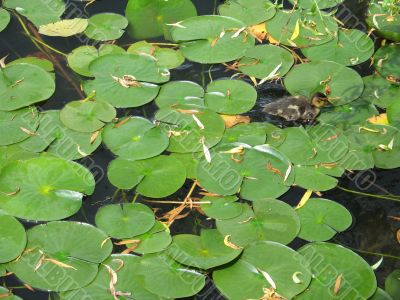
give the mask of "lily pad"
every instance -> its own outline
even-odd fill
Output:
[[[169,69],[173,69],[179,67],[183,62],[184,64],[185,59],[179,50],[175,50],[170,48],[163,48],[145,41],[141,41],[133,44],[127,49],[127,53],[140,54],[144,54],[148,55],[152,57],[156,60],[159,65],[165,67]]]
[[[164,35],[168,39],[170,36],[170,24],[175,23],[187,18],[192,17],[197,15],[196,7],[194,5],[191,0],[174,0],[170,1],[158,0],[129,0],[125,13],[129,21],[129,34],[136,39],[141,39],[152,38]]]
[[[192,104],[202,106],[204,106],[204,99],[203,101],[204,94],[204,90],[201,86],[196,83],[189,81],[172,81],[163,85],[155,101],[155,102],[159,108],[170,107],[179,104]]]
[[[22,252],[25,248],[27,240],[25,230],[22,224],[18,220],[11,216],[1,214],[0,217],[0,264],[6,263],[17,258]]]
[[[136,107],[148,103],[156,97],[159,91],[159,86],[155,84],[165,82],[169,80],[169,73],[168,69],[160,67],[152,58],[143,55],[127,54],[107,54],[96,59],[90,64],[89,71],[97,78],[93,81],[89,81],[84,84],[85,93],[89,94],[95,91],[97,100],[108,102],[114,106],[119,107]]]
[[[95,136],[91,133],[78,132],[68,128],[61,123],[60,118],[60,112],[57,110],[52,110],[50,111],[46,111],[40,114],[39,127],[35,134],[28,139],[19,144],[21,148],[38,153],[45,150],[48,152],[69,160],[76,160],[88,156],[98,148],[101,143],[101,136]]]
[[[221,140],[225,127],[223,119],[215,112],[210,109],[201,106],[193,105],[177,105],[171,108],[167,107],[162,108],[156,113],[155,118],[160,124],[161,128],[170,136],[170,143],[167,150],[171,152],[185,153],[192,152],[197,152],[203,150],[203,143],[206,147],[210,148],[217,144]]]
[[[37,110],[34,106],[30,108],[25,108],[14,111],[0,111],[0,146],[9,145],[17,143],[27,139],[34,135],[39,125],[39,115]]]
[[[336,202],[327,199],[317,198],[310,198],[304,206],[296,210],[300,218],[301,226],[299,237],[308,241],[327,241],[336,235],[336,233],[341,232],[349,228],[352,223],[352,217],[349,211],[344,207]]]
[[[52,23],[41,25],[38,32],[43,35],[50,36],[63,37],[67,37],[75,35],[84,32],[88,25],[88,20],[81,18],[76,18],[72,19],[66,19]]]
[[[269,76],[273,77],[273,75],[277,74],[282,77],[290,70],[294,63],[294,58],[290,52],[280,47],[273,45],[258,45],[253,48],[249,48],[239,62],[239,70],[245,74],[259,79],[263,79]]]
[[[320,242],[308,244],[299,249],[299,253],[304,257],[303,263],[309,263],[311,268],[311,272],[315,276],[306,290],[302,294],[298,295],[298,300],[321,299],[337,299],[344,296],[349,299],[356,297],[362,297],[367,299],[375,293],[377,286],[375,275],[372,269],[367,262],[363,260],[360,256],[350,250],[335,244]],[[341,279],[338,291],[334,293],[335,285],[339,280],[339,275]]]
[[[193,179],[193,180],[197,178],[197,173],[198,159],[195,154],[191,153],[172,153],[169,155],[179,160],[184,166],[186,170],[186,174],[187,178]]]
[[[7,64],[9,66],[17,64],[26,63],[30,64],[35,65],[42,68],[43,69],[48,72],[53,72],[54,70],[54,66],[52,62],[46,59],[38,57],[32,56],[30,57],[22,57],[14,60]]]
[[[368,299],[373,300],[393,300],[393,299],[387,292],[380,288],[378,288],[374,295],[370,298]]]
[[[234,18],[240,20],[247,25],[255,25],[263,22],[271,18],[275,15],[276,11],[276,6],[268,0],[257,0],[253,1],[239,0],[230,0],[218,6],[218,10],[220,15]]]
[[[137,272],[140,276],[140,284],[149,291],[162,297],[171,298],[180,298],[193,296],[199,292],[205,285],[205,276],[197,271],[189,269],[175,261],[166,255],[154,254],[148,254],[141,258],[137,267]]]
[[[200,201],[204,203],[199,206],[205,213],[209,217],[214,219],[221,220],[230,219],[239,216],[242,212],[244,207],[242,203],[236,202],[239,199],[235,196],[217,197],[210,196],[206,196]]]
[[[27,248],[32,250],[24,253],[19,259],[8,264],[7,268],[16,274],[19,279],[35,288],[58,292],[76,289],[84,286],[88,284],[96,277],[98,270],[98,265],[102,262],[111,254],[112,248],[112,243],[108,240],[106,235],[102,231],[91,225],[83,223],[73,222],[58,221],[35,226],[27,231],[28,241]]]
[[[93,193],[95,184],[93,176],[88,169],[78,164],[55,157],[48,157],[44,156],[27,160],[11,162],[2,169],[0,175],[0,210],[8,214],[24,219],[42,221],[48,221],[62,219],[70,216],[74,214],[80,209],[84,195],[89,195]]]
[[[223,265],[233,260],[240,255],[242,249],[233,249],[224,243],[224,238],[218,230],[214,229],[209,229],[207,230],[202,230],[200,236],[187,234],[181,234],[173,236],[173,243],[168,249],[168,254],[177,261],[185,265],[186,265],[202,269],[208,269]]]
[[[173,157],[160,155],[152,158],[136,161],[130,161],[119,158],[111,162],[108,169],[108,178],[113,185],[121,189],[131,189],[136,187],[136,192],[147,197],[158,198],[162,198],[170,195],[177,191],[184,183],[186,178],[185,168],[180,161]]]
[[[23,64],[19,64],[7,66],[0,70],[0,97],[2,100],[0,104],[0,110],[5,111],[11,111],[39,102],[46,100],[52,96],[55,90],[55,84],[54,79],[48,72],[37,66],[25,63]]]
[[[400,42],[400,12],[398,9],[398,3],[394,0],[387,1],[383,2],[376,0],[370,0],[368,8],[368,13],[366,21],[369,26],[375,29],[375,32],[379,35],[389,40]]]
[[[272,199],[254,201],[254,211],[247,205],[243,204],[243,212],[237,217],[225,220],[216,220],[217,228],[224,236],[229,235],[232,243],[238,246],[245,246],[255,241],[273,241],[284,244],[290,243],[297,235],[300,229],[300,223],[299,218],[293,208],[281,201]]]
[[[287,75],[284,81],[285,86],[292,95],[301,95],[309,98],[314,94],[319,92],[326,94],[330,103],[335,106],[347,104],[356,99],[362,94],[364,87],[362,79],[356,71],[334,62],[324,61],[317,62],[311,62],[295,66]],[[303,75],[307,73],[307,77]]]
[[[153,227],[155,221],[154,214],[150,208],[142,204],[124,203],[126,204],[116,204],[104,206],[97,211],[95,220],[96,226],[105,232],[111,237],[119,239],[127,238],[147,232]]]
[[[324,9],[334,7],[343,2],[345,0],[299,0],[295,3],[300,7],[306,9],[313,9],[317,8],[320,9]],[[292,3],[294,3],[294,0],[288,0]]]
[[[227,128],[221,141],[220,140],[220,144],[241,143],[247,144],[253,146],[264,144],[266,141],[266,125],[263,123],[259,123],[253,122],[248,124],[238,124],[230,128]]]
[[[368,60],[374,54],[374,44],[371,38],[361,31],[354,29],[347,30],[345,29],[338,30],[338,36],[332,40],[324,44],[316,46],[305,48],[302,49],[302,53],[308,58],[313,61],[327,60],[348,66],[360,64]]]
[[[27,18],[38,27],[41,25],[48,24],[60,20],[60,16],[64,13],[66,6],[63,0],[55,0],[51,2],[51,5],[49,5],[48,0],[40,0],[36,1],[24,0],[6,0],[2,2],[5,8],[15,9],[18,13]]]
[[[326,174],[314,166],[295,166],[296,177],[295,178],[295,184],[305,189],[309,189],[315,191],[326,191],[332,189],[336,187],[338,183],[338,179],[337,179]]]
[[[369,76],[363,77],[365,88],[361,98],[366,102],[372,103],[382,108],[386,108],[393,103],[400,97],[400,86],[391,84],[392,83],[378,74],[374,74]],[[366,120],[367,118],[362,119]]]
[[[400,295],[400,281],[399,279],[400,275],[400,271],[399,269],[395,269],[394,271],[389,274],[385,280],[385,291],[394,299],[398,298]]]
[[[116,116],[116,111],[113,106],[105,102],[90,101],[86,101],[74,101],[67,103],[65,107],[60,111],[60,119],[63,124],[69,128],[76,131],[81,132],[93,132],[100,129],[105,126],[105,123],[112,121]]]
[[[378,49],[374,56],[374,66],[379,73],[380,74],[389,81],[394,84],[400,84],[400,71],[398,67],[399,62],[400,58],[400,45],[393,44],[389,44]]]
[[[8,290],[9,289],[0,286],[0,297],[1,299],[10,300],[21,300],[23,299],[17,296],[13,295],[12,291]]]
[[[134,160],[150,158],[160,154],[168,147],[169,140],[166,134],[162,132],[161,128],[156,126],[146,119],[138,117],[129,117],[123,120],[118,123],[114,124],[111,123],[106,126],[103,132],[103,139],[106,146],[115,154],[123,158]]]
[[[84,76],[91,77],[92,75],[89,69],[90,63],[98,57],[103,56],[109,54],[121,54],[126,53],[124,49],[116,45],[108,44],[103,44],[97,49],[93,46],[82,46],[75,48],[72,52],[67,55],[67,61],[70,68],[75,72],[79,74]]]
[[[229,299],[235,300],[246,299],[260,299],[266,294],[268,289],[288,299],[292,298],[306,289],[311,280],[311,275],[307,264],[301,264],[302,259],[300,255],[290,248],[275,242],[263,241],[250,244],[245,250],[240,260],[231,266],[218,270],[213,273],[213,279],[218,289]],[[271,287],[271,281],[275,286],[275,288]]]
[[[252,109],[256,102],[257,98],[257,92],[251,85],[243,81],[237,80],[216,80],[208,85],[205,96],[205,103],[207,107],[219,113],[228,114],[239,114],[244,113]]]
[[[88,21],[88,25],[85,31],[85,35],[91,39],[99,41],[106,41],[119,39],[124,33],[124,29],[128,26],[128,20],[123,16],[118,14],[112,13],[102,13],[91,16]]]
[[[254,38],[245,33],[245,24],[238,20],[229,17],[219,16],[199,16],[184,20],[172,29],[172,37],[174,41],[178,42],[183,55],[188,59],[195,62],[204,63],[219,63],[232,61],[243,56],[247,49],[254,45]]]
[[[0,8],[0,32],[4,30],[7,26],[9,23],[11,19],[9,12],[2,8]]]

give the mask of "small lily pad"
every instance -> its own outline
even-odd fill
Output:
[[[327,199],[317,198],[310,198],[304,206],[296,210],[300,218],[301,226],[299,237],[308,241],[327,241],[336,235],[336,233],[341,232],[349,228],[352,223],[352,217],[349,211],[344,207],[336,202]]]
[[[173,157],[160,155],[152,158],[136,161],[130,161],[119,158],[111,162],[108,169],[108,177],[111,183],[115,186],[122,189],[131,189],[136,187],[136,192],[147,197],[158,198],[162,198],[170,195],[177,191],[184,183],[186,178],[186,172],[184,167],[180,161]]]
[[[129,117],[115,124],[111,123],[106,126],[102,134],[105,145],[115,154],[123,158],[134,160],[150,158],[162,153],[168,146],[169,140],[166,134],[162,132],[161,128],[156,126],[146,119],[139,117]]]
[[[50,36],[63,37],[67,37],[75,35],[84,32],[88,25],[88,20],[81,18],[76,18],[72,19],[66,19],[52,23],[41,25],[38,32],[43,35]]]
[[[74,214],[80,209],[84,195],[89,195],[93,193],[95,184],[93,176],[88,169],[76,163],[64,160],[60,158],[44,156],[27,160],[17,161],[12,162],[2,168],[0,175],[0,210],[8,214],[24,219],[42,221],[48,221],[62,219],[70,216]]]
[[[100,129],[105,126],[105,123],[112,121],[116,116],[116,111],[113,106],[105,102],[89,101],[73,101],[68,103],[60,112],[60,119],[63,124],[69,128],[76,131],[81,132],[93,132]]]
[[[0,32],[4,30],[7,26],[9,23],[11,19],[9,12],[2,8],[0,8]]]
[[[205,213],[208,217],[219,220],[222,220],[234,218],[238,216],[243,212],[243,206],[240,202],[235,202],[239,199],[235,196],[217,197],[210,196],[206,196],[201,199],[201,202],[211,202],[209,203],[204,203],[200,205],[201,208]]]
[[[128,25],[128,20],[123,16],[118,14],[112,13],[102,13],[91,16],[88,21],[88,25],[85,31],[86,36],[94,40],[101,41],[106,41],[119,39],[123,34],[125,29]]]
[[[244,113],[252,109],[256,102],[257,98],[257,92],[251,85],[243,81],[237,80],[216,80],[208,85],[205,96],[205,103],[207,107],[219,113],[228,114],[239,114]]]
[[[204,94],[204,90],[201,86],[196,83],[189,81],[172,81],[163,85],[155,101],[155,102],[159,108],[170,107],[179,104],[192,104],[202,106],[204,106],[204,99],[203,101]]]
[[[400,45],[393,44],[389,44],[378,49],[374,56],[374,66],[379,73],[385,78],[389,81],[394,84],[400,84],[400,71],[398,67],[399,60],[400,54]]]
[[[14,60],[7,64],[9,66],[17,64],[26,63],[30,64],[35,65],[42,68],[43,69],[48,72],[53,72],[54,70],[54,66],[52,62],[46,59],[38,57],[32,56],[30,57],[22,57]]]
[[[101,229],[111,237],[119,239],[127,238],[147,232],[153,227],[155,221],[154,214],[150,208],[142,204],[124,203],[126,204],[114,204],[101,207],[96,214],[95,222],[97,227]]]
[[[185,234],[181,234],[173,236],[173,243],[168,249],[168,254],[177,261],[183,264],[202,269],[208,269],[225,264],[233,260],[241,254],[241,248],[233,249],[224,243],[224,236],[222,236],[220,232],[215,229],[210,229],[208,230],[202,230],[200,236]]]
[[[6,263],[18,257],[22,252],[25,248],[27,240],[25,230],[22,224],[18,220],[13,217],[8,215],[4,215],[0,214],[0,264]]]

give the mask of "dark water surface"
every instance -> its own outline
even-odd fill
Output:
[[[338,189],[323,193],[323,197],[334,200],[342,204],[352,212],[354,221],[352,227],[347,231],[336,236],[333,241],[352,248],[365,258],[370,264],[374,264],[380,259],[382,255],[371,255],[364,252],[381,253],[385,255],[383,262],[376,272],[381,287],[386,276],[396,268],[400,268],[400,260],[389,256],[400,256],[400,246],[395,237],[396,232],[400,227],[400,222],[389,216],[400,216],[400,203],[348,193]],[[98,181],[95,192],[92,196],[86,198],[80,212],[69,219],[93,223],[95,214],[98,208],[106,204],[128,201],[134,197],[132,193],[125,194],[118,192],[109,182],[105,173],[107,165],[114,157],[106,148],[100,148],[90,158],[86,158],[80,161],[92,170],[97,176]],[[400,195],[400,169],[392,170],[372,170],[367,172],[348,174],[340,180],[340,186],[354,190],[361,190],[367,193]],[[13,18],[11,23],[5,31],[0,34],[0,58],[9,55],[6,61],[11,61],[17,58],[41,54],[24,34],[21,27],[16,18]],[[179,68],[171,71],[171,80],[190,80],[205,86],[210,80],[208,71],[214,79],[229,76],[220,65],[211,66],[194,64],[188,62]],[[45,110],[62,108],[67,102],[80,99],[79,95],[68,80],[64,78],[58,69],[57,74],[57,89],[55,95],[41,107]],[[361,21],[366,7],[366,1],[348,0],[339,12],[339,18],[346,22],[346,27],[366,29]],[[260,106],[264,103],[269,102],[285,94],[285,90],[278,84],[266,84],[259,91],[259,99],[257,105],[249,114],[254,121],[277,121],[268,119],[261,113]],[[214,226],[205,220],[200,214],[194,211],[185,219],[176,221],[171,228],[172,234],[183,233],[198,233],[200,228]],[[113,12],[123,14],[128,0],[99,0],[87,8],[88,16],[101,12]],[[44,37],[45,42],[66,53],[83,44],[76,38],[50,38]],[[193,0],[197,7],[199,14],[212,14],[221,0]],[[32,292],[23,288],[17,288],[12,291],[26,300],[41,300],[49,299],[49,294],[41,292]],[[156,107],[151,103],[142,108],[125,110],[119,110],[119,115],[131,114],[152,118]],[[300,189],[291,188],[281,199],[293,205],[297,204],[304,191]],[[209,284],[203,292],[194,299],[223,299],[213,287]],[[167,198],[174,200],[182,200],[191,185],[188,181],[186,186],[176,194]],[[20,282],[11,276],[4,279],[4,284],[10,287],[22,286]],[[56,59],[76,82],[80,81],[67,67],[62,57],[55,55]],[[356,68],[363,75],[369,75],[370,71],[368,62]],[[125,34],[123,38],[117,41],[119,45],[127,45],[135,42]],[[303,242],[296,239],[290,246],[294,248],[301,246]],[[79,2],[71,2],[82,8],[83,4]],[[172,208],[164,205],[161,209],[167,210]],[[26,227],[31,227],[34,223],[25,223]]]

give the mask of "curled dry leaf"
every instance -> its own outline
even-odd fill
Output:
[[[230,240],[231,235],[226,235],[224,238],[224,243],[226,246],[235,250],[240,250],[244,248],[242,247],[240,247],[232,243]]]
[[[301,284],[304,282],[299,278],[300,277],[298,276],[303,274],[300,272],[295,272],[294,274],[293,272],[292,278],[293,282],[297,284]]]
[[[341,285],[343,277],[343,274],[340,274],[337,278],[335,282],[334,288],[333,290],[333,294],[336,296],[339,292]]]
[[[295,208],[296,210],[304,206],[310,198],[313,192],[312,190],[307,190],[301,199],[299,203]]]

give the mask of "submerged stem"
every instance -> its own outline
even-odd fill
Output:
[[[352,250],[360,253],[365,254],[371,255],[384,257],[394,259],[400,260],[400,257],[398,256],[393,255],[389,254],[382,253],[376,252],[372,252],[365,250],[363,250],[351,247],[340,242],[336,239],[334,239],[335,243],[340,244],[340,245]]]
[[[395,196],[391,197],[383,195],[379,195],[367,193],[357,191],[344,188],[340,186],[338,186],[336,187],[344,191],[355,194],[364,196],[377,198],[384,199],[397,202],[400,202],[400,198],[393,198],[399,196]]]

